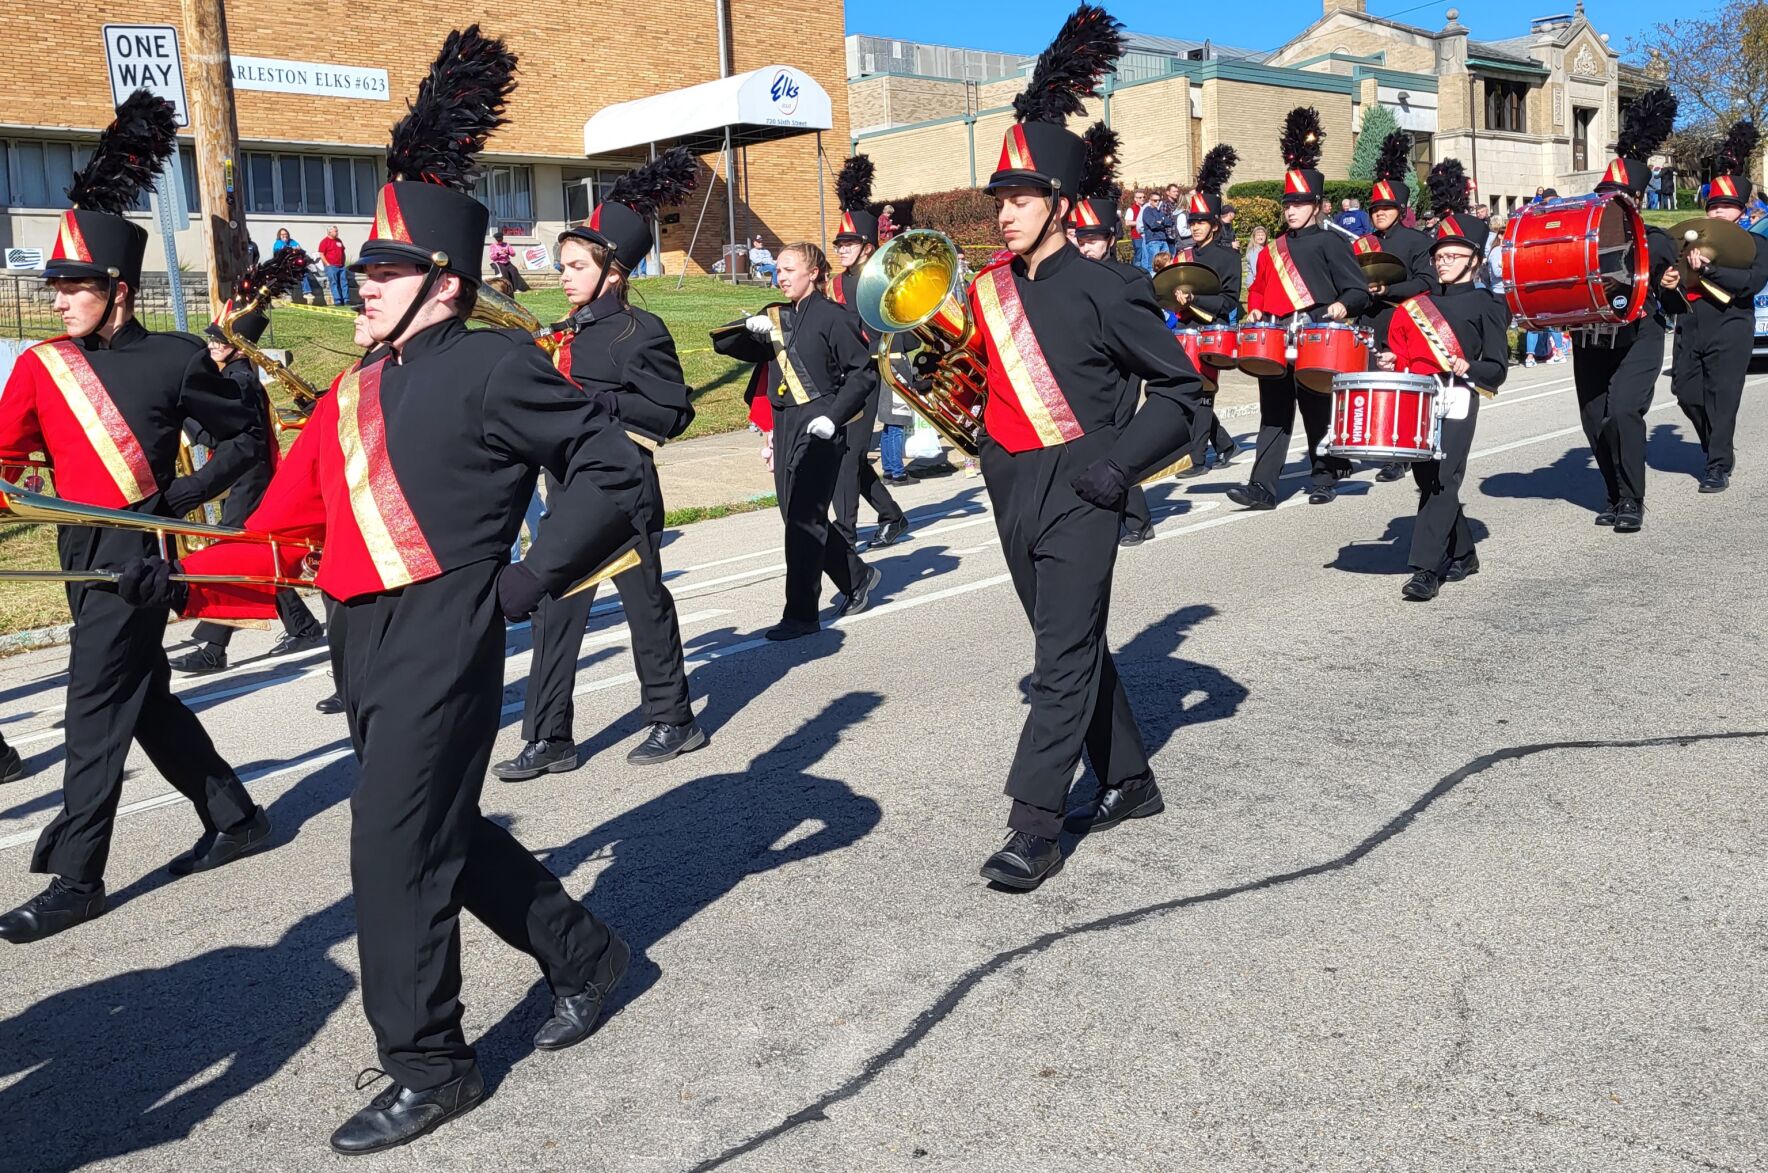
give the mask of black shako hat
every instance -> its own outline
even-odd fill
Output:
[[[1285,205],[1323,202],[1325,178],[1317,168],[1323,149],[1324,132],[1318,111],[1312,107],[1295,107],[1286,117],[1280,140],[1280,148],[1286,167],[1281,203]]]
[[[1093,124],[1083,134],[1084,161],[1082,175],[1077,191],[1080,197],[1070,212],[1067,226],[1078,236],[1104,236],[1115,239],[1121,230],[1120,204],[1122,193],[1117,177],[1117,158],[1120,147],[1120,136],[1101,121]]]
[[[296,247],[273,252],[271,258],[252,266],[236,281],[233,292],[223,307],[220,317],[224,318],[243,307],[249,307],[232,322],[231,332],[255,344],[269,326],[267,308],[274,299],[292,289],[302,278],[311,262],[304,250]],[[223,342],[229,341],[219,327],[219,318],[204,329],[207,335]]]
[[[843,213],[833,240],[837,244],[857,241],[863,244],[878,245],[878,217],[869,211],[875,170],[874,165],[867,155],[857,154],[845,160],[836,180],[837,202]]]
[[[1747,206],[1753,192],[1753,183],[1748,174],[1750,160],[1761,136],[1751,120],[1741,120],[1732,125],[1718,152],[1716,173],[1710,183],[1705,207],[1728,205],[1742,208]]]
[[[1007,187],[1028,187],[1077,200],[1085,164],[1085,147],[1081,138],[1066,128],[1067,118],[1084,112],[1083,98],[1095,96],[1102,76],[1115,70],[1115,62],[1126,50],[1121,25],[1102,8],[1083,2],[1067,19],[1052,44],[1038,57],[1025,90],[1013,99],[1016,121],[1005,133],[999,162],[985,189],[990,194]]]
[[[371,235],[350,268],[358,272],[377,262],[410,263],[451,273],[476,285],[480,280],[490,211],[471,194],[481,170],[475,158],[493,132],[508,121],[502,115],[515,82],[516,58],[499,39],[484,37],[476,23],[465,30],[451,31],[405,116],[393,129],[388,155],[389,182],[380,189]]]
[[[1375,181],[1372,185],[1368,207],[1371,211],[1383,208],[1403,209],[1410,204],[1411,192],[1404,180],[1412,173],[1411,158],[1413,142],[1410,134],[1402,130],[1391,131],[1383,140],[1375,169]]]
[[[1237,152],[1231,145],[1219,144],[1206,153],[1198,172],[1193,190],[1188,201],[1187,214],[1189,219],[1218,223],[1224,206],[1222,193],[1238,161]]]
[[[1467,215],[1468,181],[1464,166],[1456,159],[1448,158],[1436,164],[1426,178],[1433,208],[1439,217],[1430,245],[1432,256],[1444,246],[1457,245],[1472,248],[1477,258],[1485,255],[1489,227]]]
[[[561,233],[556,241],[561,244],[572,238],[607,247],[625,272],[633,271],[654,246],[652,223],[659,209],[679,204],[696,188],[699,162],[688,148],[678,146],[640,167],[632,169],[615,182],[604,200],[593,210],[588,220]]]
[[[1658,88],[1642,95],[1629,106],[1622,120],[1622,128],[1616,144],[1616,156],[1595,188],[1596,192],[1623,191],[1638,199],[1642,197],[1648,185],[1650,176],[1649,159],[1668,137],[1672,130],[1678,106],[1677,100],[1668,88]]]
[[[44,267],[44,278],[95,278],[126,281],[133,289],[139,286],[149,232],[125,218],[175,149],[177,116],[171,103],[144,90],[136,90],[117,107],[114,120],[102,133],[92,155],[65,192],[73,206],[62,213],[50,256]]]

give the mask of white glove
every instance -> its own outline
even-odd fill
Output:
[[[814,437],[823,440],[832,439],[835,433],[835,427],[832,421],[826,416],[818,416],[807,425],[807,432]]]
[[[766,338],[772,335],[772,321],[767,315],[752,315],[745,320],[745,326],[748,331],[759,337]]]

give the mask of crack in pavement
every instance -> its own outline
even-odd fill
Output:
[[[887,1068],[904,1057],[954,1011],[981,982],[1014,962],[1042,953],[1063,940],[1131,925],[1172,912],[1278,887],[1349,868],[1407,829],[1427,809],[1462,783],[1494,766],[1551,751],[1680,747],[1705,742],[1768,738],[1768,730],[1688,734],[1636,739],[1554,741],[1500,749],[1481,756],[1443,777],[1401,812],[1343,854],[1317,864],[1194,895],[1167,900],[1042,934],[1029,942],[997,954],[963,973],[926,1009],[921,1012],[889,1047],[871,1057],[856,1075],[768,1129],[692,1167],[689,1173],[703,1173],[730,1163],[807,1124],[827,1120],[828,1109],[865,1091]]]

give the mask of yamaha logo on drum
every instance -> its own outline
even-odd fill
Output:
[[[1366,437],[1366,395],[1354,395],[1351,401],[1352,408],[1350,426],[1350,436],[1351,442],[1363,442]]]
[[[777,72],[770,86],[770,96],[782,115],[790,116],[797,111],[800,87],[789,70],[782,69]]]

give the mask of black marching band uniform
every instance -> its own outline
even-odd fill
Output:
[[[266,442],[259,454],[234,476],[230,469],[221,476],[232,484],[220,507],[219,524],[239,528],[258,506],[280,457],[274,409],[251,358],[237,351],[220,372],[237,386],[242,401],[257,408]],[[297,247],[276,252],[270,261],[252,266],[239,282],[222,312],[224,316],[264,286],[265,301],[290,288],[303,277],[309,258]],[[271,655],[292,654],[321,646],[325,632],[295,588],[283,588],[276,593],[276,610],[284,632],[272,649]],[[227,652],[235,627],[206,620],[197,624],[191,634],[198,647],[170,664],[174,670],[193,675],[211,674],[227,667]],[[256,345],[270,324],[267,312],[255,308],[237,316],[228,327],[237,336]],[[223,448],[193,420],[184,426],[191,443],[209,447],[213,452],[203,471],[208,472],[218,459],[227,459]],[[231,345],[217,321],[210,324],[204,332],[216,344]]]
[[[1324,321],[1332,304],[1341,305],[1347,323],[1362,315],[1371,305],[1366,280],[1347,241],[1320,224],[1325,199],[1323,174],[1316,169],[1324,136],[1318,114],[1312,107],[1298,107],[1287,116],[1281,144],[1287,167],[1281,204],[1314,206],[1315,222],[1277,235],[1269,244],[1248,296],[1248,313],[1282,325],[1299,316],[1302,321]],[[1251,509],[1274,509],[1277,504],[1276,487],[1285,462],[1298,408],[1302,416],[1311,470],[1310,503],[1323,504],[1334,500],[1337,481],[1352,468],[1348,459],[1319,456],[1318,447],[1331,425],[1332,396],[1306,390],[1297,382],[1292,361],[1284,373],[1260,378],[1260,433],[1248,485],[1227,490],[1232,502]]]
[[[1394,219],[1384,231],[1380,226],[1353,242],[1353,250],[1363,265],[1377,256],[1403,267],[1405,274],[1400,280],[1385,283],[1379,291],[1371,281],[1371,304],[1358,322],[1372,330],[1377,351],[1385,347],[1387,330],[1399,306],[1408,298],[1427,291],[1436,283],[1431,257],[1432,240],[1423,232],[1402,223],[1411,201],[1411,190],[1405,180],[1411,173],[1412,137],[1405,131],[1395,130],[1383,138],[1367,208],[1373,221],[1379,211],[1392,211]],[[1377,481],[1395,481],[1406,475],[1400,463],[1388,463],[1377,473]]]
[[[1702,265],[1694,288],[1683,290],[1690,307],[1677,322],[1671,390],[1695,429],[1706,461],[1700,492],[1717,493],[1727,489],[1735,463],[1734,440],[1736,423],[1754,343],[1754,295],[1768,283],[1768,240],[1753,232],[1747,235],[1755,250],[1753,262],[1746,266]],[[1747,120],[1733,125],[1719,153],[1719,170],[1710,184],[1706,210],[1732,220],[1748,205],[1754,187],[1747,171],[1759,136],[1756,127]]]
[[[45,280],[92,280],[108,290],[101,324],[83,336],[52,338],[21,354],[0,397],[0,464],[17,467],[41,451],[54,468],[57,494],[66,501],[178,518],[228,487],[222,477],[260,459],[265,440],[259,415],[213,365],[203,341],[189,334],[149,332],[130,314],[106,341],[99,333],[113,315],[120,283],[137,295],[148,234],[123,216],[175,147],[174,111],[164,100],[139,90],[124,101],[68,193],[75,207],[62,214]],[[266,844],[270,825],[192,712],[170,691],[170,670],[162,644],[167,614],[136,611],[111,590],[88,582],[70,582],[66,597],[73,621],[64,722],[66,750],[62,808],[38,839],[30,869],[54,876],[46,891],[0,918],[0,938],[17,943],[45,938],[104,912],[103,880],[130,740],[138,741],[156,768],[195,808],[204,830],[194,849],[169,865],[174,876],[217,867]],[[131,529],[60,526],[57,537],[61,570],[74,573],[116,568],[154,549],[152,534]],[[173,475],[184,420],[195,419],[221,444],[216,459],[191,476]]]
[[[970,287],[969,304],[988,363],[981,466],[1011,578],[1033,630],[1035,649],[1027,717],[1004,789],[1013,800],[1007,841],[982,867],[983,877],[1009,888],[1034,888],[1058,867],[1068,789],[1084,750],[1100,783],[1099,798],[1082,814],[1094,831],[1159,812],[1164,805],[1106,640],[1111,584],[1126,490],[1185,444],[1202,381],[1165,325],[1145,280],[1087,260],[1066,240],[1030,269],[1023,254],[983,269]],[[1063,126],[1122,51],[1121,27],[1101,9],[1082,3],[1035,66],[987,189],[998,196],[1033,190],[1049,200],[1042,231],[1024,250],[1031,254],[1064,229],[1061,219],[1083,172],[1084,143]],[[1140,380],[1148,398],[1138,411],[1134,407],[1134,381]]]
[[[844,427],[873,399],[879,375],[862,335],[858,316],[813,288],[798,304],[778,303],[736,325],[714,332],[714,349],[738,360],[758,364],[751,387],[765,394],[773,413],[773,468],[778,506],[785,523],[786,598],[781,622],[765,632],[770,640],[788,640],[819,631],[819,584],[825,573],[845,599],[837,612],[842,616],[864,611],[881,574],[863,563],[851,544],[831,520],[831,505],[848,440]],[[806,264],[821,262],[821,251],[812,249]]]
[[[1435,597],[1443,582],[1458,582],[1479,571],[1474,541],[1459,495],[1470,457],[1480,397],[1494,393],[1508,375],[1508,311],[1501,297],[1474,284],[1478,264],[1485,257],[1486,225],[1465,214],[1466,176],[1458,160],[1439,162],[1429,177],[1440,219],[1430,253],[1454,247],[1471,251],[1457,280],[1447,284],[1433,280],[1427,292],[1416,294],[1400,304],[1384,332],[1384,351],[1392,355],[1395,371],[1418,374],[1451,374],[1458,359],[1468,364],[1460,384],[1441,393],[1466,402],[1441,420],[1441,459],[1412,462],[1412,473],[1420,495],[1408,561],[1415,572],[1402,589],[1403,597],[1424,602]]]
[[[567,377],[619,388],[605,403],[637,448],[643,476],[635,513],[644,534],[639,565],[614,577],[629,629],[636,674],[640,682],[646,737],[628,755],[629,763],[658,764],[704,745],[705,736],[693,716],[676,607],[664,582],[660,558],[665,510],[653,453],[687,429],[695,415],[672,335],[659,317],[629,303],[624,281],[653,247],[651,223],[658,209],[681,201],[695,185],[697,162],[688,150],[677,148],[620,178],[587,222],[559,235],[560,254],[570,240],[605,252],[606,263],[618,266],[623,283],[613,290],[598,289],[555,330],[555,364]],[[515,759],[494,766],[498,778],[514,781],[577,768],[573,694],[583,635],[597,593],[592,586],[567,597],[543,599],[532,620],[533,661],[526,692],[523,729],[525,746]],[[560,490],[550,473],[546,479],[548,498]]]
[[[1220,281],[1219,293],[1195,295],[1177,314],[1188,325],[1226,324],[1240,305],[1242,284],[1242,256],[1222,235],[1221,217],[1223,193],[1239,158],[1234,148],[1223,143],[1206,152],[1188,202],[1187,212],[1195,240],[1200,225],[1209,236],[1208,242],[1179,250],[1173,257],[1174,264],[1193,263],[1208,267]],[[1217,469],[1229,465],[1237,449],[1236,440],[1218,420],[1214,410],[1215,381],[1210,370],[1203,370],[1205,392],[1188,453],[1192,464],[1181,476],[1202,475],[1212,449]]]
[[[1646,419],[1663,361],[1669,318],[1687,306],[1681,290],[1663,288],[1664,275],[1674,269],[1678,253],[1664,229],[1647,225],[1650,277],[1643,314],[1628,326],[1574,326],[1571,333],[1573,374],[1582,425],[1605,484],[1607,504],[1594,521],[1622,533],[1636,532],[1644,526]],[[1641,96],[1627,110],[1613,160],[1595,191],[1625,193],[1636,205],[1642,203],[1650,172],[1647,161],[1672,130],[1677,99],[1661,88]]]
[[[907,518],[871,464],[870,452],[881,399],[891,393],[879,377],[859,416],[846,426],[846,445],[833,499],[833,525],[854,549],[893,545],[902,539],[907,529]],[[866,155],[855,155],[846,160],[837,178],[837,194],[843,213],[834,244],[857,242],[863,247],[858,264],[846,269],[830,282],[830,298],[859,318],[855,298],[860,270],[878,244],[878,217],[868,210],[875,167]],[[857,534],[858,505],[862,497],[878,515],[878,530],[869,545],[862,548]],[[912,341],[906,333],[893,340],[893,351],[905,351]],[[871,340],[861,324],[862,337]]]
[[[332,1135],[340,1152],[372,1152],[411,1140],[477,1104],[485,1088],[461,1025],[459,912],[464,908],[538,963],[553,992],[553,1013],[534,1040],[544,1050],[587,1038],[607,993],[625,970],[629,950],[502,826],[480,813],[479,799],[500,716],[506,620],[526,618],[545,594],[556,594],[640,540],[632,517],[615,503],[635,498],[644,474],[634,447],[603,404],[613,387],[573,385],[534,345],[448,317],[400,340],[449,276],[459,281],[468,306],[478,282],[489,211],[470,194],[478,169],[472,157],[497,125],[512,82],[515,57],[473,27],[450,35],[407,117],[395,128],[371,236],[355,262],[371,298],[380,265],[424,273],[410,310],[392,326],[369,319],[386,343],[325,396],[280,466],[249,526],[262,534],[324,540],[317,585],[337,602],[329,631],[334,669],[360,767],[351,802],[351,864],[364,1008],[391,1084]],[[166,583],[165,563],[147,562],[120,590],[143,607],[168,600],[189,614],[255,618],[271,610],[267,587]],[[302,550],[225,540],[186,559],[193,574],[289,572]],[[553,517],[522,563],[506,561],[541,467],[559,479]]]

